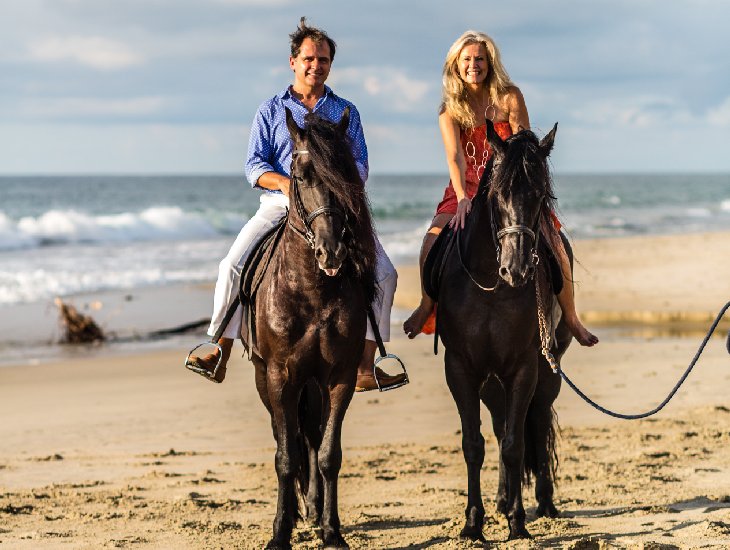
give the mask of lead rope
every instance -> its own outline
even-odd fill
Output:
[[[630,420],[645,418],[654,415],[666,406],[680,388],[691,372],[720,321],[730,306],[730,302],[726,303],[718,314],[688,367],[664,400],[655,408],[647,412],[636,414],[623,414],[612,411],[598,404],[583,393],[568,377],[561,368],[550,351],[549,346],[550,341],[545,318],[542,296],[539,284],[536,280],[536,289],[538,316],[542,352],[554,373],[559,374],[572,389],[587,403],[599,411],[615,418]],[[730,354],[730,330],[727,339],[727,349]]]

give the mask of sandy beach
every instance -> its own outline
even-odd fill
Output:
[[[176,348],[112,351],[104,347],[58,359],[0,367],[0,548],[263,548],[270,535],[277,500],[270,421],[255,391],[251,364],[239,354],[231,361],[227,380],[221,386],[207,383],[182,367],[185,352],[203,336],[175,340]],[[562,517],[536,520],[531,486],[524,491],[531,541],[505,542],[508,526],[495,510],[497,451],[485,410],[483,418],[487,454],[481,479],[488,519],[484,532],[489,548],[662,548],[730,548],[730,401],[730,361],[723,337],[712,338],[695,371],[671,403],[655,418],[631,422],[611,419],[591,409],[565,386],[555,406],[562,429],[556,501]],[[653,408],[668,392],[689,363],[714,316],[730,298],[730,260],[727,255],[730,232],[671,236],[575,241],[577,302],[586,322],[602,339],[597,348],[585,349],[573,343],[563,361],[563,369],[585,392],[606,406],[626,413]],[[459,418],[444,380],[442,355],[432,355],[432,338],[421,336],[412,341],[398,334],[388,347],[404,359],[413,383],[394,392],[357,394],[347,415],[343,433],[344,462],[340,480],[340,510],[344,534],[352,548],[479,548],[458,539],[466,500],[466,472],[460,447]],[[171,301],[168,290],[159,303],[147,302],[147,325],[155,309],[174,303],[183,323],[208,316],[207,288],[196,288],[183,300]],[[417,267],[399,266],[398,312],[410,310],[418,298]],[[318,548],[316,531],[301,525],[292,536],[295,548]],[[140,308],[140,301],[116,300],[115,308]],[[720,336],[726,336],[729,323],[725,319]]]

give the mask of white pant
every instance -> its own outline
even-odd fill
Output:
[[[219,263],[219,272],[214,295],[214,311],[208,331],[208,335],[214,335],[220,326],[230,305],[237,298],[242,267],[254,247],[268,231],[276,225],[285,215],[289,202],[286,196],[273,193],[262,193],[260,200],[260,207],[253,217],[247,222],[238,235],[225,258]],[[397,283],[397,272],[376,236],[376,280],[378,287],[372,307],[382,339],[386,342],[390,340],[390,315]],[[233,339],[238,338],[241,332],[242,316],[242,309],[240,305],[223,333],[223,337]],[[369,321],[367,327],[366,339],[374,341],[375,337]]]

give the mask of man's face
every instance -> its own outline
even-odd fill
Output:
[[[330,52],[329,44],[325,41],[318,43],[309,38],[305,38],[301,46],[299,54],[296,58],[290,56],[290,66],[295,75],[295,83],[301,86],[310,87],[320,87],[324,84],[329,74],[331,65]]]

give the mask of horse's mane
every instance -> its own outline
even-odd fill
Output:
[[[368,303],[372,302],[376,290],[375,279],[376,252],[374,227],[368,199],[352,153],[351,146],[347,138],[343,139],[337,129],[337,125],[313,113],[309,113],[305,118],[305,133],[309,155],[319,179],[334,196],[337,203],[347,211],[347,229],[350,235],[347,246],[356,277],[362,281]]]
[[[500,166],[493,171],[493,156],[487,165],[479,186],[479,194],[484,194],[489,197],[498,196],[505,196],[511,193],[520,193],[533,191],[544,192],[546,207],[543,212],[555,211],[555,198],[552,178],[546,158],[539,148],[540,143],[536,135],[531,130],[523,130],[505,140],[506,146],[506,151]],[[534,189],[534,182],[544,182],[544,189]]]

